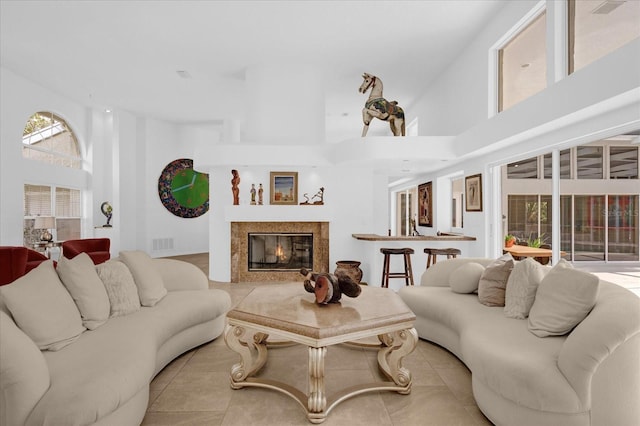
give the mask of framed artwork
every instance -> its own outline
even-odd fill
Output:
[[[432,182],[428,182],[418,186],[418,225],[421,226],[433,227],[432,190]]]
[[[275,205],[298,205],[298,172],[270,172],[270,204]]]
[[[482,174],[476,174],[465,178],[465,197],[466,201],[465,208],[466,211],[473,211],[482,212]]]

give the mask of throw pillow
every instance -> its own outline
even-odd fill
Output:
[[[599,289],[599,278],[587,272],[573,269],[568,262],[561,260],[545,277],[539,285],[533,305],[530,312],[528,326],[529,330],[536,336],[541,337],[563,335],[569,332],[584,319],[595,305]]]
[[[469,262],[459,267],[452,272],[449,277],[449,285],[453,292],[465,294],[474,292],[478,290],[479,281],[485,269],[483,265],[475,262]]]
[[[116,260],[110,260],[96,266],[97,274],[103,283],[110,302],[110,317],[116,317],[126,315],[140,310],[140,302],[137,289],[132,274],[124,263]]]
[[[494,261],[486,267],[480,279],[478,287],[478,295],[480,303],[489,306],[505,306],[505,292],[508,279],[511,272],[514,266],[514,260],[511,254],[507,253]]]
[[[138,290],[139,299],[142,306],[153,306],[161,300],[167,293],[162,277],[154,265],[153,260],[147,253],[140,251],[120,251],[120,260],[125,263],[131,272]]]
[[[83,252],[72,259],[61,257],[58,262],[57,268],[57,272],[62,282],[69,292],[74,300],[80,312],[84,325],[87,329],[92,330],[98,327],[108,320],[110,312],[110,303],[105,288],[96,271],[96,267],[88,254]]]
[[[507,282],[505,297],[505,305],[504,312],[506,317],[518,319],[524,319],[528,317],[536,296],[536,292],[540,283],[544,277],[547,271],[545,267],[532,258],[529,257],[519,262],[516,262]]]
[[[49,260],[42,263],[27,274],[10,284],[0,287],[0,294],[19,328],[33,340],[40,350],[56,351],[73,342],[85,329],[82,324],[81,316],[72,298],[61,282],[53,266],[53,261]]]

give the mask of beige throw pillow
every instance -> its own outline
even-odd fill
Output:
[[[547,272],[546,268],[534,259],[528,257],[521,261],[516,262],[507,282],[505,297],[505,305],[504,312],[506,317],[518,319],[526,319],[534,302],[538,287]]]
[[[479,281],[485,269],[483,265],[475,262],[470,262],[464,264],[453,271],[449,277],[449,284],[452,291],[458,293],[465,294],[472,293],[478,290]]]
[[[126,315],[140,310],[140,302],[137,289],[132,275],[127,266],[122,262],[115,260],[110,260],[96,266],[97,273],[103,283],[110,302],[110,317],[116,317]]]
[[[79,312],[72,298],[60,280],[53,266],[53,261],[49,260],[44,262],[24,276],[9,284],[0,287],[0,294],[19,328],[33,340],[40,350],[56,351],[73,342],[85,329]]]
[[[138,292],[140,302],[142,306],[153,306],[161,300],[167,293],[162,277],[153,264],[153,259],[146,253],[142,251],[121,251],[119,256],[121,261],[125,263],[133,276]]]
[[[507,253],[494,261],[486,267],[479,281],[478,292],[479,302],[487,306],[505,306],[505,291],[509,276],[514,266],[514,261],[511,255]]]
[[[554,336],[567,334],[587,316],[595,304],[599,289],[599,278],[587,272],[574,269],[568,262],[561,260],[545,277],[539,285],[534,302],[529,315],[528,329],[535,335],[539,337]]]
[[[108,320],[110,312],[110,305],[106,290],[96,271],[96,267],[87,253],[81,253],[72,259],[61,257],[58,262],[57,272],[62,282],[73,298],[80,312],[84,325],[87,329],[92,330],[98,327]]]

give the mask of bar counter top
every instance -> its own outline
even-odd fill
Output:
[[[352,234],[352,237],[358,240],[369,241],[476,241],[475,237],[463,235],[445,234],[435,236],[431,235],[409,236],[390,236],[374,234]]]

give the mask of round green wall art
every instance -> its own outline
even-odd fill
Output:
[[[189,159],[177,159],[168,164],[163,170],[158,180],[158,192],[161,202],[167,210],[178,217],[187,218],[193,218],[198,217],[206,213],[209,208],[209,178],[208,174],[199,172],[193,169],[193,160]]]

